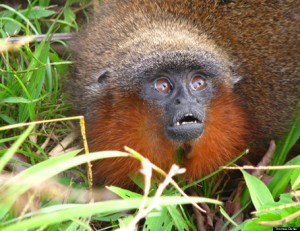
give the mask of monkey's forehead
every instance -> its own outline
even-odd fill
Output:
[[[220,60],[218,56],[206,50],[181,50],[177,50],[169,51],[158,51],[146,54],[140,55],[131,58],[124,59],[124,61],[119,63],[118,70],[114,70],[122,76],[126,76],[126,78],[131,78],[133,81],[141,76],[158,74],[162,71],[171,70],[176,70],[197,69],[205,74],[212,77],[223,76],[227,74],[229,70],[229,66],[226,65],[223,60]]]

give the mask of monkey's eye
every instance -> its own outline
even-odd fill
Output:
[[[192,79],[191,84],[192,88],[197,91],[205,89],[207,85],[206,81],[203,77],[196,75],[198,76],[196,76]]]
[[[160,78],[155,81],[155,89],[160,92],[163,93],[167,94],[168,93],[172,90],[172,86],[170,82],[165,78]]]

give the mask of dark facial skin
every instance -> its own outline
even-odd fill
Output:
[[[178,143],[188,143],[200,137],[203,131],[206,112],[206,106],[210,101],[213,89],[212,84],[212,79],[208,76],[195,69],[189,70],[167,70],[156,75],[150,80],[146,84],[142,93],[144,99],[159,108],[164,112],[164,126],[166,134],[169,139]]]

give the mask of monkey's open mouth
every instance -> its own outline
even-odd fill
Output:
[[[193,124],[200,124],[201,122],[202,121],[197,118],[192,114],[185,114],[185,115],[174,123],[174,126],[188,125]]]
[[[203,131],[204,126],[203,121],[200,114],[199,113],[195,113],[187,112],[189,113],[181,114],[181,113],[174,118],[172,124],[168,126],[166,126],[166,133],[169,139],[170,139],[176,142],[183,143],[187,143],[192,141],[200,137]]]

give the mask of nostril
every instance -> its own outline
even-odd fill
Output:
[[[181,104],[181,103],[180,99],[176,99],[175,101],[175,105],[177,105]]]

